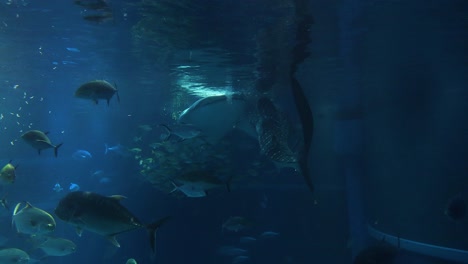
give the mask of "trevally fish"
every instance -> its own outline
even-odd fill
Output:
[[[170,127],[164,124],[160,124],[159,126],[163,127],[166,131],[167,133],[161,136],[162,141],[166,141],[170,139],[173,135],[179,138],[180,141],[194,138],[200,135],[202,133],[201,132],[198,128],[193,125],[189,124],[181,124],[171,125]]]
[[[15,172],[16,167],[10,163],[12,162],[10,160],[0,171],[0,184],[5,185],[11,184],[15,182],[16,176],[16,170]]]
[[[85,150],[77,150],[72,154],[72,158],[76,160],[81,160],[90,159],[92,158],[92,154],[89,152]]]
[[[22,203],[18,203],[15,208],[13,214],[12,219],[12,223],[16,228],[18,233],[28,234],[33,235],[42,235],[50,233],[54,231],[56,226],[56,223],[52,215],[45,211],[41,209],[35,207],[26,201],[26,205],[20,211],[19,209]]]
[[[39,244],[37,247],[44,251],[44,253],[48,256],[65,256],[74,253],[76,250],[76,244],[72,241],[67,239],[61,238],[47,237],[46,240]]]
[[[252,224],[252,222],[246,218],[245,217],[237,216],[233,216],[228,219],[222,224],[222,228],[223,232],[225,230],[236,232],[238,232],[246,228]]]
[[[126,208],[120,204],[120,201],[126,197],[119,195],[105,196],[91,192],[76,191],[68,193],[65,197],[60,200],[58,205],[55,210],[55,213],[60,219],[76,228],[77,234],[81,236],[83,230],[87,230],[98,234],[107,237],[110,242],[117,247],[121,247],[115,237],[122,233],[141,228],[146,228],[150,235],[150,244],[153,252],[155,248],[155,233],[158,228],[168,220],[167,216],[153,223],[146,225],[141,222]]]
[[[120,100],[117,89],[112,85],[108,82],[104,80],[96,80],[92,81],[82,84],[75,92],[75,97],[83,99],[87,99],[91,100],[96,104],[98,104],[98,100],[102,99],[107,101],[108,106],[111,99],[115,93],[119,102]]]
[[[16,248],[5,248],[0,250],[0,263],[3,264],[12,264],[25,263],[29,263],[30,259],[29,255],[24,251],[20,249]]]
[[[183,193],[186,196],[190,198],[194,198],[205,197],[206,195],[206,193],[204,189],[198,187],[197,185],[185,184],[178,186],[173,182],[171,181],[172,185],[173,183],[174,189],[169,193],[172,193],[178,190],[179,191]]]
[[[133,154],[129,149],[124,146],[120,144],[114,146],[110,146],[110,148],[106,143],[105,146],[105,152],[104,154],[112,153],[122,157],[129,157],[133,155]]]
[[[113,21],[114,17],[112,12],[108,11],[104,11],[101,13],[96,13],[85,15],[83,15],[83,19],[88,21],[100,24],[108,21]]]
[[[58,154],[58,148],[64,143],[61,143],[57,145],[52,144],[50,140],[47,136],[48,132],[44,132],[37,130],[31,130],[26,132],[20,137],[25,141],[25,142],[34,148],[37,149],[39,154],[41,153],[41,150],[52,148],[54,149],[54,154],[56,158]]]

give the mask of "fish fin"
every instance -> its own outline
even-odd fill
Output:
[[[103,154],[107,154],[108,152],[108,146],[106,142],[105,145],[105,153]]]
[[[170,217],[171,216],[167,216],[165,217],[164,217],[155,222],[148,225],[146,227],[149,233],[150,244],[153,255],[155,252],[155,245],[156,233],[157,229],[167,221]]]
[[[107,239],[115,246],[119,248],[120,248],[120,245],[118,241],[116,240],[115,236],[108,236]]]
[[[62,143],[59,144],[54,147],[54,154],[56,158],[58,155],[58,148],[64,144]]]
[[[21,202],[19,203],[15,206],[14,212],[13,210],[13,215],[14,216],[17,215],[19,207],[20,207],[22,203]],[[14,222],[14,220],[16,218],[13,217],[12,219],[12,226]]]
[[[19,202],[15,207],[13,214],[16,215],[18,213],[19,209],[19,208],[22,204],[24,202]]]
[[[81,237],[83,232],[83,229],[79,227],[75,227],[77,228],[75,230],[78,236]]]
[[[119,201],[127,198],[126,196],[120,195],[110,195],[112,196],[108,196],[108,197],[113,199],[117,201]]]
[[[38,150],[38,154],[40,155],[41,154],[41,150],[39,148]]]

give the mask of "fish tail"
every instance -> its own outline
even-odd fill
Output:
[[[171,217],[167,216],[160,219],[155,222],[148,225],[146,227],[149,233],[150,244],[152,252],[155,253],[155,245],[156,233],[157,229],[167,221],[167,220]]]
[[[105,142],[104,146],[105,144],[105,153],[103,154],[107,154],[108,150],[108,146]]]
[[[169,193],[172,193],[178,190],[179,188],[172,180],[171,182],[174,187],[174,189]]]
[[[172,133],[172,131],[168,126],[164,124],[160,124],[159,126],[163,127],[166,131],[169,134],[161,141],[165,141],[167,140],[171,137]]]
[[[58,155],[58,148],[64,144],[62,143],[59,144],[54,147],[54,154],[56,158]]]

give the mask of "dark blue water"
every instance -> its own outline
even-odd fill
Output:
[[[1,194],[9,201],[10,211],[0,208],[2,248],[20,247],[34,259],[49,263],[124,263],[131,257],[142,263],[270,263],[287,264],[318,263],[350,263],[363,248],[383,242],[369,236],[368,225],[386,234],[408,240],[467,252],[468,219],[453,220],[443,213],[453,196],[468,199],[468,67],[468,5],[466,1],[375,1],[367,0],[324,1],[263,0],[253,1],[210,0],[160,1],[103,1],[107,9],[94,11],[70,1],[49,1],[3,0],[0,5],[0,167],[10,161],[17,166],[15,183],[1,187]],[[192,141],[173,141],[163,150],[149,147],[161,141],[162,130],[157,124],[174,124],[183,110],[202,97],[238,92],[253,100],[267,95],[283,113],[292,131],[288,143],[296,153],[302,143],[301,124],[290,89],[289,74],[299,18],[295,8],[302,1],[307,7],[299,12],[314,17],[307,49],[309,55],[295,73],[314,114],[314,130],[309,165],[315,190],[312,195],[299,172],[289,168],[279,169],[261,153],[257,136],[234,131],[211,148],[192,148]],[[70,183],[78,184],[80,189],[106,195],[120,194],[129,198],[120,202],[146,225],[168,215],[171,219],[156,232],[156,254],[152,254],[145,228],[117,235],[121,248],[114,247],[106,238],[85,230],[82,237],[77,236],[74,227],[55,217],[58,225],[52,236],[70,239],[77,244],[77,251],[69,256],[43,258],[43,252],[35,247],[28,235],[18,234],[10,224],[12,210],[18,202],[26,201],[52,214],[60,199],[68,193]],[[217,178],[233,180],[229,191],[224,186],[208,191],[205,198],[188,198],[177,192],[171,193],[170,179],[177,179],[185,170],[201,168],[216,172]],[[82,83],[102,78],[117,86],[120,103],[114,95],[109,104],[76,98],[72,95]],[[19,137],[30,128],[46,131],[53,144],[63,143],[56,159],[51,149],[43,150],[40,155]],[[424,246],[431,253],[417,254],[402,246],[392,263],[451,263],[450,258]],[[230,216],[243,216],[253,223],[239,232],[223,231],[222,225]],[[248,251],[241,260],[219,253],[223,246],[239,247]],[[108,16],[105,22],[86,21],[84,16],[95,13]],[[145,172],[140,161],[152,157],[153,174]],[[93,156],[85,159],[72,158],[76,150],[86,150]],[[123,146],[123,153],[105,153],[106,146]],[[245,236],[256,237],[256,242],[243,244],[238,240]],[[264,231],[278,232],[276,237],[261,238]],[[65,189],[59,193],[51,190],[57,182]],[[203,164],[193,162],[193,151]],[[144,132],[141,125],[149,125],[153,130]],[[245,114],[243,121],[253,118]]]

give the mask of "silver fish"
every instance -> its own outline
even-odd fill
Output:
[[[76,244],[72,241],[67,239],[61,238],[47,237],[46,240],[39,244],[38,248],[39,248],[44,251],[44,253],[48,256],[65,256],[74,253],[76,250]]]
[[[29,255],[24,251],[20,249],[16,248],[6,248],[0,250],[0,263],[5,264],[29,263],[30,259]]]
[[[76,160],[81,160],[90,159],[92,158],[92,154],[89,152],[85,150],[77,150],[72,154],[72,158]]]
[[[159,125],[165,129],[167,133],[165,135],[161,137],[163,142],[164,141],[169,140],[172,136],[176,136],[181,140],[185,140],[194,138],[200,135],[201,133],[200,129],[199,129],[193,125],[187,124],[179,124],[170,126],[170,127],[164,124]]]
[[[245,217],[237,216],[233,216],[228,219],[222,224],[222,230],[226,230],[236,232],[238,232],[244,229],[252,224],[250,220],[246,219]]]
[[[26,206],[19,210],[22,203],[18,203],[15,208],[13,214],[12,219],[12,223],[16,228],[18,233],[28,234],[33,235],[41,235],[50,233],[54,231],[56,226],[56,223],[53,217],[47,212],[41,209],[34,207],[30,203],[26,202]]]
[[[61,199],[55,210],[55,214],[62,220],[75,227],[78,235],[81,235],[83,230],[87,230],[98,234],[107,237],[111,243],[117,247],[121,247],[116,239],[116,235],[141,228],[146,228],[150,234],[150,244],[153,251],[155,244],[155,232],[161,225],[167,221],[168,217],[165,217],[153,223],[146,225],[141,222],[126,208],[120,204],[120,201],[126,197],[120,195],[106,196],[91,192],[76,191],[68,193],[65,197]]]
[[[120,144],[113,146],[108,146],[106,143],[105,145],[105,154],[112,153],[122,157],[129,157],[133,155],[133,153],[126,147]]]
[[[52,144],[50,140],[47,136],[48,132],[44,132],[37,130],[31,130],[26,132],[20,137],[24,140],[24,141],[34,148],[37,149],[39,154],[41,153],[41,150],[52,148],[54,149],[54,154],[56,158],[58,154],[58,148],[63,144],[61,143],[57,145]]]
[[[204,189],[202,188],[197,187],[199,186],[189,184],[185,184],[178,186],[173,182],[171,181],[174,187],[174,189],[169,193],[172,193],[176,191],[180,191],[181,192],[186,196],[190,198],[194,198],[205,197],[206,195],[206,193]]]

